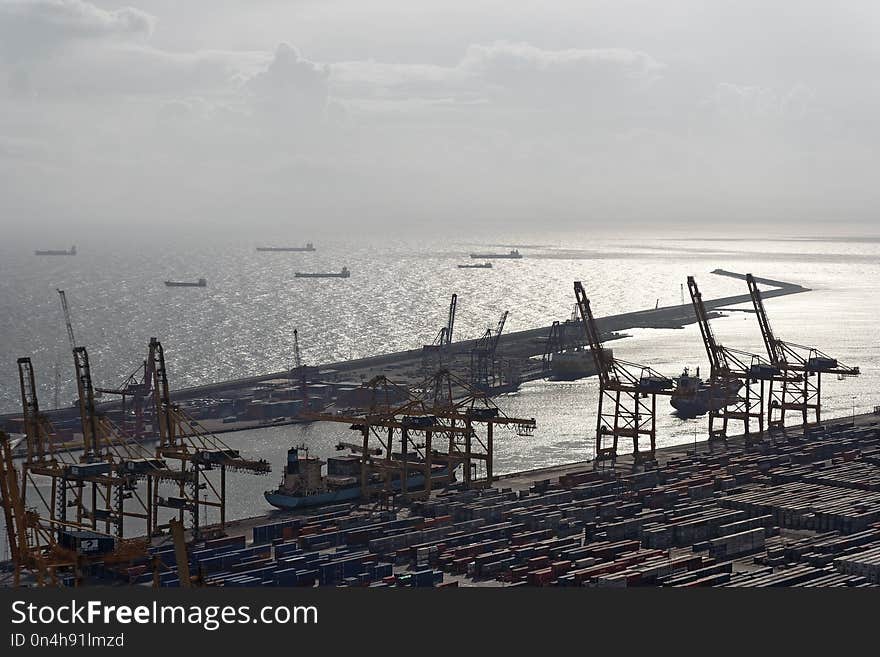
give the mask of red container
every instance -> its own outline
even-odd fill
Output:
[[[527,583],[532,586],[547,586],[553,579],[553,574],[551,568],[543,568],[545,569],[533,570],[528,573],[527,579]]]

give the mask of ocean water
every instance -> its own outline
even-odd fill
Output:
[[[42,407],[54,406],[56,363],[61,374],[58,395],[63,405],[74,399],[73,369],[56,288],[66,289],[78,342],[88,347],[96,385],[116,385],[139,366],[151,335],[163,340],[172,388],[282,370],[293,362],[292,333],[298,327],[304,359],[311,364],[416,347],[431,340],[445,321],[449,297],[455,291],[459,298],[455,339],[475,338],[509,309],[508,330],[542,326],[571,315],[574,299],[571,282],[582,279],[598,316],[679,303],[687,275],[695,275],[705,299],[746,293],[745,282],[709,274],[715,267],[793,282],[813,291],[766,301],[771,323],[779,338],[820,348],[847,364],[861,366],[861,377],[840,381],[828,376],[823,381],[824,417],[869,411],[880,402],[880,351],[876,338],[876,319],[879,315],[880,243],[876,238],[770,238],[760,240],[633,235],[617,236],[525,234],[507,238],[504,245],[484,241],[353,239],[316,240],[316,253],[255,253],[253,240],[193,240],[161,245],[135,242],[107,246],[80,244],[77,257],[33,257],[30,250],[61,245],[0,246],[0,412],[14,412],[20,405],[15,358],[28,354],[34,361]],[[496,471],[500,473],[592,458],[598,385],[594,378],[571,382],[536,381],[496,401],[507,414],[535,418],[539,426],[532,438],[499,431],[496,441]],[[696,325],[680,329],[639,329],[612,345],[618,357],[650,366],[670,377],[707,362]],[[302,427],[278,427],[222,435],[225,442],[249,454],[270,460],[279,473],[289,445],[306,443],[315,455],[328,456],[339,439],[349,439],[347,426],[321,423]],[[231,474],[229,518],[249,516],[268,509],[261,492],[276,485],[279,474],[267,478]],[[718,340],[729,347],[764,353],[755,315],[735,312],[712,322]],[[662,398],[658,404],[658,445],[663,446],[705,437],[706,419],[681,420]],[[476,250],[503,250],[517,246],[524,255],[521,261],[496,261],[493,270],[461,270],[454,266]],[[339,270],[344,264],[352,271],[351,279],[295,279],[294,271]],[[206,277],[206,289],[169,289],[162,284],[165,279],[193,280]]]

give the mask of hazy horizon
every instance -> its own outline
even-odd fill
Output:
[[[876,34],[880,8],[867,0],[840,4],[812,1],[775,5],[749,0],[499,2],[302,1],[160,0],[0,0],[0,211],[8,242],[57,246],[105,236],[169,239],[205,234],[313,239],[336,233],[413,235],[455,229],[456,240],[501,231],[632,231],[643,227],[736,236],[740,225],[776,237],[797,229],[798,234],[873,235],[880,96],[873,80],[880,58]]]

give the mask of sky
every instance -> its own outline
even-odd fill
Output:
[[[749,0],[465,0],[130,0],[0,0],[0,220],[9,236],[54,236],[64,245],[83,233],[113,230],[131,234],[155,231],[292,234],[344,231],[494,230],[503,227],[591,230],[613,226],[689,226],[726,231],[795,225],[811,232],[872,231],[878,199],[880,4],[867,0],[841,2]]]

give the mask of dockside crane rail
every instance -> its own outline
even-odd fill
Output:
[[[603,347],[600,333],[587,296],[581,282],[575,280],[574,289],[579,313],[583,322],[589,346],[599,378],[600,390],[597,419],[595,457],[596,463],[616,459],[619,438],[630,438],[633,443],[634,465],[654,460],[656,446],[656,395],[672,395],[673,381],[646,366],[621,360],[610,355]],[[639,437],[646,437],[650,443],[650,450],[639,451]],[[610,436],[612,440],[611,448],[603,445],[605,436]]]

